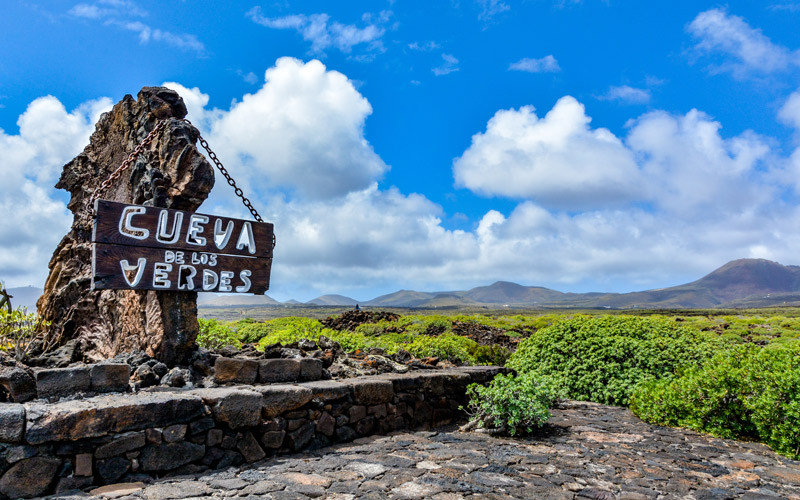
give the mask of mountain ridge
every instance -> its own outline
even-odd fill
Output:
[[[198,294],[198,307],[307,306],[355,306],[417,308],[475,307],[546,308],[598,308],[621,309],[651,308],[656,309],[677,308],[688,309],[738,307],[800,306],[800,266],[783,264],[765,259],[738,259],[729,262],[694,281],[677,286],[625,293],[590,292],[586,293],[566,293],[539,286],[526,286],[507,281],[501,281],[467,290],[426,292],[411,290],[400,290],[365,301],[359,301],[339,294],[326,294],[304,303],[293,300],[279,302],[268,296]],[[9,288],[14,306],[23,305],[33,311],[41,289],[30,287]]]

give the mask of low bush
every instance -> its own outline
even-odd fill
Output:
[[[47,322],[42,322],[36,313],[28,313],[24,306],[13,310],[0,309],[0,350],[12,353],[17,361],[21,361],[34,350],[40,353],[46,352],[56,345],[56,339],[49,337],[47,333],[47,327],[51,324]]]
[[[699,366],[712,355],[720,343],[714,335],[681,327],[678,323],[659,318],[648,318],[628,316],[612,316],[590,317],[581,316],[559,322],[541,330],[522,342],[509,360],[508,366],[523,374],[531,373],[538,377],[554,377],[562,380],[570,398],[615,405],[627,405],[633,389],[646,380],[669,377],[682,365]]]
[[[477,343],[470,339],[456,335],[450,334],[443,334],[436,336],[421,335],[414,338],[412,342],[404,347],[408,352],[417,357],[429,357],[433,356],[443,359],[447,359],[454,362],[469,363],[474,363],[475,359],[471,354],[477,347]]]
[[[758,439],[779,452],[796,459],[800,458],[800,343],[796,343],[761,347],[754,345],[742,345],[716,355],[701,368],[689,368],[677,378],[650,381],[637,388],[631,399],[631,408],[635,414],[646,421],[662,425],[687,427],[725,438]]]
[[[198,319],[199,326],[199,330],[197,338],[197,343],[201,346],[208,349],[218,349],[227,345],[231,345],[239,349],[241,345],[236,333],[230,326],[220,322],[216,319],[202,319]]]
[[[241,324],[238,328],[238,336],[241,341],[247,343],[257,343],[262,346],[277,343],[287,344],[304,339],[316,340],[324,329],[321,323],[316,319],[301,317],[284,317],[260,323]]]
[[[485,345],[478,346],[470,353],[474,359],[476,364],[483,365],[491,365],[504,366],[511,355],[511,351],[504,347],[496,345],[487,346]]]
[[[498,433],[514,435],[530,433],[543,426],[550,417],[549,409],[560,399],[564,397],[564,393],[559,384],[550,379],[536,377],[529,373],[515,377],[511,375],[498,375],[487,385],[471,384],[466,391],[469,399],[467,410],[471,417],[471,423],[480,427],[491,429]]]

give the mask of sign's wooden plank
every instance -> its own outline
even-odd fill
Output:
[[[264,258],[233,256],[202,252],[141,247],[96,243],[93,247],[92,289],[120,289],[222,292],[263,294],[268,290],[272,258]]]
[[[104,200],[96,200],[96,216],[91,240],[96,243],[182,250],[254,257],[271,258],[273,245],[273,224],[176,210],[113,202]]]

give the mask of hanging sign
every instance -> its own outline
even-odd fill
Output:
[[[273,248],[273,225],[268,223],[100,200],[95,201],[96,216],[93,229],[92,289],[122,289],[212,292],[229,292],[263,294],[268,290]]]

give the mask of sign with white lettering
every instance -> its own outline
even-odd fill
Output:
[[[97,200],[95,205],[96,217],[92,234],[93,260],[92,289],[138,289],[248,293],[263,294],[268,290],[273,248],[273,224],[174,210]]]

